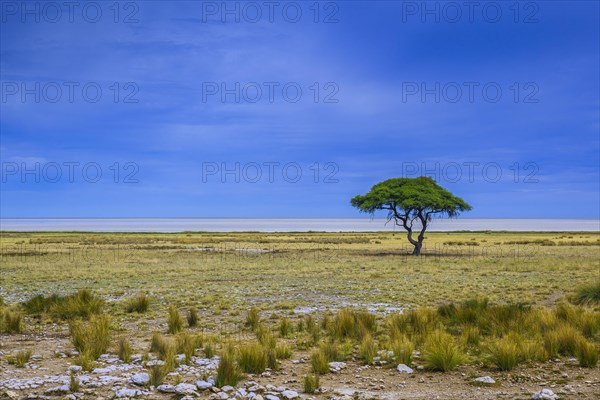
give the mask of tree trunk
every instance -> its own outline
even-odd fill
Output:
[[[412,255],[416,256],[420,256],[422,245],[422,239],[420,239],[415,245],[414,243],[414,248],[412,254]]]

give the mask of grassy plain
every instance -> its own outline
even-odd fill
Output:
[[[8,309],[25,314],[23,333],[0,335],[0,350],[9,356],[0,359],[0,382],[14,366],[10,358],[21,351],[46,352],[72,348],[73,322],[48,310],[31,314],[22,304],[37,295],[69,295],[86,288],[102,300],[102,311],[110,316],[112,337],[107,350],[112,353],[147,353],[158,337],[151,340],[154,331],[179,342],[177,350],[210,356],[213,351],[232,361],[233,369],[241,367],[258,381],[264,368],[280,364],[280,371],[264,378],[262,382],[287,383],[298,391],[314,391],[315,381],[331,391],[344,385],[369,393],[372,381],[382,380],[381,398],[423,398],[436,393],[412,384],[392,368],[367,370],[364,387],[355,373],[361,365],[386,366],[385,350],[391,353],[388,366],[403,360],[410,364],[414,347],[417,364],[429,371],[466,368],[458,375],[420,377],[455,389],[462,398],[476,397],[471,377],[493,371],[504,390],[517,390],[509,371],[524,367],[523,375],[540,376],[540,370],[554,371],[556,377],[540,381],[570,383],[563,375],[579,376],[578,381],[587,381],[577,396],[584,398],[598,388],[598,367],[573,366],[578,372],[566,371],[565,357],[598,354],[599,335],[597,302],[583,307],[568,304],[580,286],[600,283],[600,232],[470,232],[428,233],[422,257],[412,257],[403,233],[387,232],[353,233],[153,233],[3,232],[0,238],[1,256],[0,296]],[[342,371],[317,378],[331,360],[350,363],[347,375]],[[559,338],[549,339],[545,325],[567,330]],[[510,319],[537,326],[524,333],[511,324]],[[570,335],[573,348],[563,351],[554,345]],[[546,363],[562,355],[563,367]],[[83,362],[69,355],[69,365]],[[508,311],[504,322],[493,319]],[[278,374],[297,376],[285,381]],[[540,383],[526,378],[533,388]],[[190,339],[182,336],[181,331],[194,336]],[[196,318],[192,328],[187,320]],[[476,311],[477,317],[464,317]]]

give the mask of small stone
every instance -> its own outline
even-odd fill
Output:
[[[45,393],[49,394],[52,393],[66,393],[70,391],[70,389],[69,385],[61,385],[61,386],[50,388],[45,391]]]
[[[532,399],[547,400],[556,400],[560,398],[551,390],[546,388],[544,390],[543,388],[540,392],[532,394]]]
[[[414,373],[414,370],[406,365],[404,364],[399,364],[396,369],[397,369],[398,372],[411,374]]]
[[[180,383],[174,387],[174,391],[176,394],[183,395],[189,395],[194,394],[196,393],[195,388],[196,390],[196,386],[191,384],[184,383]]]
[[[158,391],[164,393],[174,393],[175,391],[175,389],[173,385],[165,384],[161,385],[160,384],[157,388]]]
[[[73,365],[69,367],[69,369],[70,371],[75,373],[78,372],[82,371],[82,367],[77,365]]]
[[[200,380],[196,382],[196,387],[200,390],[205,390],[209,389],[213,386],[212,383],[202,380]]]
[[[136,389],[131,389],[121,388],[123,389],[119,389],[115,394],[115,398],[130,398],[139,396],[143,395],[141,391]]]
[[[284,399],[295,399],[299,397],[299,395],[296,391],[290,390],[286,390],[280,393]]]
[[[484,377],[479,377],[473,380],[480,383],[489,384],[495,384],[496,382],[494,379],[489,376],[482,376]]]
[[[150,381],[150,377],[148,373],[138,373],[134,375],[131,378],[132,383],[139,386],[143,386],[147,385]]]
[[[221,387],[221,390],[227,393],[231,393],[231,392],[235,391],[235,388],[229,385],[224,385],[226,386]]]
[[[331,371],[334,372],[338,372],[343,369],[346,368],[346,363],[342,362],[331,362],[327,365],[329,365]]]

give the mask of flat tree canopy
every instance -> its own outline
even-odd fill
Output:
[[[429,177],[419,177],[415,178],[392,178],[374,185],[366,195],[358,195],[351,199],[351,204],[362,212],[373,214],[379,210],[388,210],[388,220],[394,220],[396,224],[405,228],[408,233],[408,239],[414,246],[413,255],[419,255],[421,250],[425,232],[432,217],[437,214],[455,218],[460,212],[471,210],[471,206],[463,200],[437,184],[435,180]],[[412,237],[413,233],[413,224],[416,220],[421,223],[421,229],[416,240]]]

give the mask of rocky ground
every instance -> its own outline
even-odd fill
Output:
[[[466,367],[447,373],[435,373],[426,371],[420,366],[418,356],[412,368],[397,365],[394,369],[384,365],[363,366],[352,361],[330,364],[332,373],[322,376],[320,390],[314,394],[304,394],[302,377],[309,371],[308,354],[295,353],[291,360],[283,361],[280,370],[266,372],[260,375],[249,375],[235,387],[218,388],[213,385],[219,360],[218,356],[211,358],[193,357],[189,364],[182,364],[166,378],[167,383],[154,388],[148,385],[149,377],[144,365],[160,362],[152,357],[144,362],[141,354],[134,355],[129,363],[121,362],[115,354],[102,355],[92,371],[86,372],[74,364],[75,353],[67,337],[54,337],[52,341],[47,333],[1,336],[1,356],[23,348],[33,349],[34,353],[23,369],[7,363],[4,356],[0,365],[0,397],[11,399],[102,399],[125,398],[160,399],[183,398],[279,400],[292,399],[529,399],[597,399],[600,392],[600,372],[598,368],[592,370],[579,368],[575,359],[556,359],[543,364],[520,367],[509,373]],[[81,385],[74,393],[69,386],[72,373]]]

